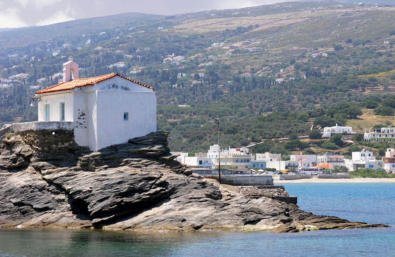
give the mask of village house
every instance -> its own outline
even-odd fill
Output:
[[[339,155],[335,154],[325,153],[325,154],[317,156],[317,167],[321,169],[333,169],[337,167],[345,167],[345,159],[344,155]]]
[[[370,169],[380,169],[382,166],[382,161],[378,160],[376,160],[376,158],[372,152],[365,149],[361,150],[363,151],[356,152],[352,152],[352,159],[345,159],[345,164],[348,170],[351,171],[355,171],[359,169],[365,169],[363,168]]]
[[[273,162],[277,162],[282,160],[281,155],[282,154],[276,154],[268,152],[264,152],[266,153],[256,153],[256,160],[258,161]]]
[[[211,145],[207,153],[207,158],[211,159],[212,163],[213,163],[213,167],[217,167],[220,162],[221,167],[222,166],[239,169],[248,169],[251,159],[252,161],[252,156],[249,152],[249,149],[245,147],[237,148],[230,148],[222,150],[219,145]]]
[[[75,140],[78,145],[88,147],[94,151],[116,144],[126,143],[129,139],[146,135],[157,130],[156,103],[156,96],[152,86],[136,80],[127,78],[117,73],[112,73],[94,77],[84,78],[80,78],[78,64],[71,60],[63,65],[63,78],[62,82],[56,85],[37,91],[35,97],[38,102],[38,121],[48,123],[55,122],[72,124]]]
[[[334,134],[353,134],[353,131],[352,127],[346,126],[338,126],[338,124],[336,124],[336,126],[329,127],[325,127],[323,130],[322,135],[323,138],[328,138],[332,136]]]
[[[212,160],[202,153],[198,153],[193,156],[189,156],[189,153],[181,152],[179,153],[175,152],[171,154],[178,156],[177,157],[176,160],[182,164],[188,167],[197,168],[212,168],[213,166]]]
[[[395,150],[394,148],[390,148],[386,150],[385,156],[383,159],[383,167],[386,172],[391,173],[395,173]]]
[[[292,163],[296,163],[298,167],[299,170],[307,169],[311,168],[315,168],[317,165],[317,155],[305,155],[301,154],[299,155],[290,155],[290,162]]]
[[[266,170],[266,162],[264,161],[255,160],[251,160],[249,164],[249,168],[254,170],[263,171],[265,168]]]
[[[366,132],[364,134],[364,140],[367,141],[387,141],[395,139],[395,127],[384,127],[382,128],[374,131]]]

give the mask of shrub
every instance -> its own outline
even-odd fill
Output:
[[[321,139],[321,133],[318,129],[314,129],[310,132],[309,137],[311,139]]]
[[[359,170],[351,172],[351,176],[353,177],[368,178],[394,178],[395,176],[395,174],[388,174],[383,170],[365,169],[359,169]]]
[[[345,144],[344,143],[342,139],[342,135],[340,134],[334,134],[336,135],[332,135],[330,139],[330,142],[340,147],[341,147]]]
[[[302,150],[308,147],[309,145],[306,143],[304,143],[299,140],[292,140],[288,142],[285,146],[286,149],[289,150]]]
[[[386,106],[380,106],[375,109],[375,114],[385,116],[390,116],[394,115],[394,109],[390,107]]]
[[[321,146],[323,148],[331,150],[335,150],[339,148],[337,145],[329,141],[326,141],[322,143]]]

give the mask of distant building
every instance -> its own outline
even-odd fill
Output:
[[[289,170],[290,166],[294,167],[293,166],[289,161],[285,161],[280,160],[276,161],[272,161],[266,162],[266,168],[269,169],[274,169],[278,171],[282,171]],[[292,170],[294,169],[293,167]]]
[[[282,161],[282,159],[281,154],[276,154],[268,152],[264,153],[257,153],[255,156],[255,160],[265,162],[266,166],[266,168],[278,170],[279,171],[288,169],[287,168],[288,162],[286,161]]]
[[[364,140],[369,141],[389,141],[395,139],[395,127],[384,127],[380,129],[370,132],[368,132],[364,133]]]
[[[218,144],[210,146],[210,147],[207,153],[207,157],[212,161],[213,167],[217,167],[220,161],[221,166],[226,166],[238,169],[248,169],[251,159],[252,161],[252,156],[249,152],[249,149],[245,147],[237,148],[230,148],[222,150]]]
[[[188,153],[184,153],[180,152],[182,153],[171,153],[178,156],[176,159],[177,161],[186,166],[194,168],[210,168],[214,165],[213,164],[211,160],[205,156],[200,155],[202,154],[197,154],[194,156],[189,156],[189,154]]]
[[[345,167],[345,157],[342,155],[338,155],[326,153],[326,154],[317,156],[317,163],[318,168],[327,169],[333,169],[337,167]]]
[[[322,134],[322,137],[327,138],[331,137],[334,134],[353,134],[353,130],[352,127],[346,126],[338,126],[336,123],[336,126],[330,127],[325,127]]]
[[[350,161],[349,159],[345,160],[345,164],[349,171],[354,171],[360,169],[366,168],[367,169],[378,169],[382,168],[382,161],[376,160],[376,158],[372,152],[365,149],[361,150],[363,151],[357,152],[352,152],[352,158]]]
[[[313,168],[317,166],[317,155],[290,155],[290,162],[295,163],[298,165],[298,169],[300,170],[308,168]]]
[[[251,160],[249,164],[249,168],[255,170],[262,170],[266,169],[266,163],[265,161]]]
[[[391,148],[387,149],[385,156],[383,159],[383,167],[386,172],[391,173],[395,173],[395,150],[394,148]]]
[[[265,153],[257,153],[256,156],[256,160],[258,161],[273,162],[277,161],[281,161],[281,154],[275,154],[267,152]]]

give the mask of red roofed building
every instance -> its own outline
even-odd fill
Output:
[[[63,81],[56,85],[37,91],[36,96],[38,99],[38,122],[72,122],[74,125],[74,132],[75,140],[79,145],[88,147],[92,150],[98,150],[113,145],[127,142],[131,138],[143,136],[156,131],[157,127],[156,106],[156,96],[152,86],[136,80],[128,78],[116,73],[112,73],[94,77],[86,78],[80,78],[77,64],[71,60],[64,64],[63,77]]]

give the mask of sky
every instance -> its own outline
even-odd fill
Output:
[[[30,26],[39,26],[79,19],[86,18],[104,16],[121,13],[131,12],[135,12],[155,14],[165,14],[165,15],[216,9],[240,8],[280,2],[284,2],[286,0],[0,0],[0,28],[12,28]]]

